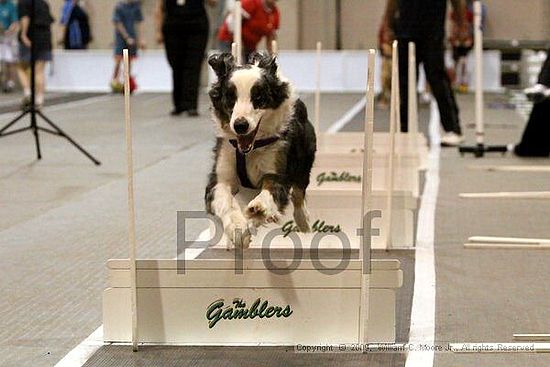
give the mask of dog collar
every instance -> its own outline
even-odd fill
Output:
[[[246,155],[240,152],[238,148],[238,143],[236,139],[230,139],[229,142],[235,149],[236,155],[236,164],[237,172],[240,182],[243,187],[251,189],[255,189],[248,176],[246,168]],[[281,136],[273,136],[264,139],[260,139],[255,141],[253,147],[251,151],[260,148],[267,146],[279,140]]]

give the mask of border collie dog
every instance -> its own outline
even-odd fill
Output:
[[[207,212],[221,219],[225,233],[233,246],[249,247],[254,228],[270,223],[278,222],[291,199],[294,207],[293,217],[298,228],[304,232],[310,231],[305,196],[316,151],[316,139],[313,126],[308,120],[307,111],[303,102],[294,96],[291,84],[279,76],[276,58],[265,54],[257,53],[252,56],[248,65],[237,65],[232,55],[228,53],[211,55],[208,62],[219,78],[208,93],[213,105],[213,116],[217,130],[215,152],[215,162],[206,187],[205,200]],[[249,202],[243,213],[235,197],[241,186],[259,190],[259,194]]]

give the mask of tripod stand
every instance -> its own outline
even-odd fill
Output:
[[[23,110],[19,115],[6,125],[0,129],[0,138],[27,131],[32,131],[34,137],[38,161],[42,158],[40,143],[39,132],[49,133],[66,139],[77,149],[92,161],[96,165],[102,164],[89,153],[42,112],[36,105],[36,82],[35,78],[36,74],[36,44],[34,35],[35,31],[35,0],[31,0],[29,26],[30,38],[32,41],[30,49],[30,72],[31,86],[30,105]],[[30,125],[25,127],[6,131],[11,127],[28,115],[30,115]],[[37,125],[38,117],[45,121],[49,127],[42,127]]]

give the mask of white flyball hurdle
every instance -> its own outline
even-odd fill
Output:
[[[373,164],[377,173],[374,177],[374,190],[387,190],[391,183],[388,168],[393,163],[397,174],[394,177],[394,189],[401,191],[410,191],[414,197],[418,197],[420,193],[420,182],[419,169],[426,167],[427,149],[424,136],[418,133],[400,134],[395,131],[398,127],[392,124],[400,125],[398,118],[398,107],[395,106],[399,104],[398,85],[393,83],[396,99],[392,99],[392,114],[390,127],[395,129],[387,133],[374,133],[373,146],[374,151]],[[327,189],[346,189],[356,190],[360,187],[362,152],[362,133],[318,133],[318,149],[314,166],[312,172],[312,183],[311,190],[317,190],[321,184]],[[419,141],[411,143],[415,135]],[[319,105],[316,96],[316,111]],[[391,62],[396,63],[398,59],[394,58]],[[417,124],[413,123],[413,128],[417,129]],[[412,99],[409,103],[414,103],[416,99]],[[399,159],[393,158],[395,153]],[[410,87],[415,88],[416,82]],[[315,120],[319,119],[316,114]],[[416,121],[417,117],[412,119]],[[394,151],[393,155],[390,151]]]
[[[236,45],[236,62],[239,66],[243,64],[242,55],[243,57],[242,38],[242,8],[240,0],[236,0],[233,11],[234,31],[234,41]]]
[[[370,260],[370,233],[366,229],[362,234],[360,256],[349,260],[346,267],[338,269],[343,259],[321,259],[322,266],[312,258],[306,259],[273,260],[269,265],[264,259],[245,258],[251,250],[245,250],[240,271],[236,271],[237,258],[226,259],[152,260],[112,260],[108,261],[109,283],[103,295],[104,341],[126,344],[139,334],[139,343],[203,345],[278,345],[380,342],[395,342],[395,289],[401,287],[403,274],[398,260]],[[366,120],[366,140],[372,139],[373,80],[375,50],[370,50],[367,96],[369,105]],[[366,178],[372,174],[372,149],[366,148],[364,156]],[[369,196],[364,196],[360,213],[368,213],[371,209]],[[137,313],[132,313],[132,293],[136,294]],[[281,274],[281,268],[287,268],[299,260],[293,271]],[[135,334],[132,327],[132,315],[138,315]],[[136,287],[132,286],[132,269],[135,265]],[[368,180],[364,185],[365,195],[371,191]],[[321,270],[339,269],[333,273]],[[180,274],[183,266],[186,274]]]
[[[426,137],[418,131],[418,121],[416,99],[416,66],[415,57],[409,59],[409,64],[413,65],[414,77],[413,75],[414,83],[409,84],[409,95],[413,89],[414,98],[409,98],[409,115],[413,114],[411,127],[408,134],[397,134],[393,138],[389,132],[378,132],[374,133],[373,143],[375,152],[375,155],[388,155],[389,140],[395,139],[395,145],[397,154],[409,158],[407,162],[415,161],[415,168],[423,170],[427,168],[428,147]],[[315,110],[314,120],[318,139],[318,152],[321,154],[340,153],[353,153],[362,149],[363,143],[363,133],[353,132],[321,133],[319,126],[321,62],[321,54],[322,44],[317,42],[316,73]],[[415,53],[414,47],[409,52]],[[392,103],[398,103],[397,100]]]
[[[373,177],[373,208],[382,211],[382,228],[379,236],[373,240],[373,249],[410,248],[414,247],[414,211],[417,206],[416,199],[420,192],[420,180],[416,157],[396,155],[395,143],[396,131],[400,125],[399,106],[399,81],[397,41],[393,45],[392,74],[392,92],[390,118],[390,129],[387,142],[389,146],[386,154],[373,155],[372,166],[376,173]],[[312,173],[312,181],[308,190],[308,205],[313,223],[323,223],[329,227],[340,228],[345,232],[357,227],[357,223],[353,221],[359,209],[359,199],[361,195],[362,168],[360,164],[361,152],[350,152],[334,151],[329,153],[321,151],[316,154],[316,159]],[[292,226],[292,218],[284,218],[283,232],[288,230],[288,226]],[[325,242],[326,247],[339,246],[337,238]],[[337,197],[340,204],[337,210],[333,210],[331,202]],[[351,247],[359,247],[358,241],[351,241]],[[376,149],[373,143],[372,151]],[[394,185],[398,180],[398,186]],[[291,246],[290,242],[285,246]]]

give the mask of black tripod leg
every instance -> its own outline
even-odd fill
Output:
[[[37,154],[37,159],[41,161],[42,156],[41,155],[40,143],[36,118],[36,114],[31,113],[31,128],[33,132]]]
[[[22,119],[28,112],[29,111],[23,111],[15,118],[5,126],[4,127],[0,129],[0,136],[2,136],[2,133],[7,130],[12,126]]]
[[[47,117],[40,111],[37,111],[37,114],[47,123],[55,130],[59,133],[59,135],[65,138],[82,153],[87,157],[96,165],[101,165],[101,162],[99,161],[95,158],[83,148],[75,141],[60,128]]]

